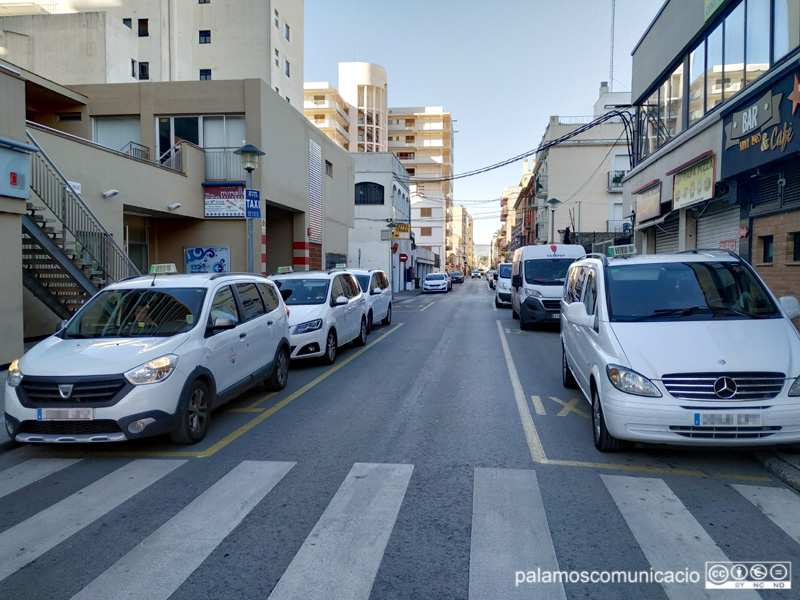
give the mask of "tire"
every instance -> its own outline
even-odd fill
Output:
[[[392,307],[390,303],[387,310],[387,312],[386,317],[381,321],[382,325],[387,326],[391,324],[392,318]]]
[[[367,318],[367,333],[368,335],[371,331],[373,323],[373,314],[371,310],[370,311]]]
[[[625,449],[628,445],[627,443],[614,437],[608,432],[601,404],[597,390],[593,387],[592,392],[592,426],[594,442],[597,449],[602,452],[619,452]]]
[[[367,321],[366,317],[362,317],[361,325],[359,335],[353,340],[354,346],[365,346],[367,342],[368,331],[367,328]]]
[[[519,319],[520,323],[519,326],[520,330],[525,330],[529,329],[530,325],[525,319],[521,310],[520,309],[519,315]],[[513,307],[512,310],[513,312]]]
[[[332,365],[335,361],[337,350],[337,338],[334,330],[330,329],[327,336],[326,341],[325,353],[323,354],[322,359],[323,364]]]
[[[280,391],[286,387],[288,380],[290,358],[288,349],[284,346],[279,349],[275,359],[275,364],[272,375],[265,381],[265,385],[269,390],[276,391]]]
[[[562,355],[561,359],[562,381],[563,387],[570,389],[574,389],[578,387],[577,382],[569,367],[563,343],[561,346]]]
[[[512,318],[515,319],[519,319],[520,317],[519,315],[513,307],[513,304],[511,304]]]
[[[209,426],[211,409],[211,395],[208,387],[202,380],[195,380],[186,390],[186,400],[181,404],[179,425],[170,435],[172,441],[177,444],[188,445],[201,441],[205,436]]]

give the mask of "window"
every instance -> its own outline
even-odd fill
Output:
[[[773,62],[776,62],[785,56],[800,45],[800,0],[774,0],[773,41]]]
[[[398,156],[398,159],[403,160],[411,160],[415,159],[415,153],[413,152],[399,152],[397,156]]]
[[[202,80],[210,80],[212,79],[211,74],[211,69],[200,69],[199,75],[199,79]]]
[[[415,139],[416,138],[412,135],[409,135],[405,137],[406,144],[407,143],[414,143]]]
[[[769,31],[770,15],[770,0],[748,0],[746,6],[747,10],[746,19],[746,46],[745,53],[746,61],[745,84],[748,85],[757,79],[767,71],[770,65],[769,54],[769,37],[763,34]]]
[[[279,28],[279,14],[277,9],[275,9],[274,12],[274,24],[276,28]]]
[[[432,227],[421,227],[420,230],[420,235],[424,237],[428,237],[432,236]]]
[[[81,121],[81,112],[66,112],[64,113],[57,113],[56,116],[58,122],[68,122]]]
[[[364,182],[355,184],[355,205],[384,205],[384,187],[380,184],[369,182]]]
[[[279,68],[280,62],[280,57],[278,49],[275,49],[274,52],[274,58],[275,66],[278,66]]]
[[[689,59],[689,96],[688,100],[689,120],[689,126],[701,119],[705,112],[705,46],[705,42],[702,40],[690,54]]]
[[[235,323],[239,324],[239,319],[236,304],[231,287],[226,285],[216,292],[214,299],[211,306],[208,325],[213,326],[217,318],[222,317],[232,318]]]
[[[149,32],[148,19],[138,19],[138,33],[139,37],[145,37],[149,36]]]
[[[273,286],[263,283],[259,283],[258,286],[261,292],[262,297],[265,303],[267,312],[271,312],[280,307],[280,301],[278,295]]]
[[[597,295],[596,286],[595,275],[593,271],[590,271],[587,278],[585,288],[584,297],[583,301],[588,315],[594,315],[596,306]]]
[[[139,74],[138,78],[141,80],[150,80],[149,71],[149,62],[139,62]]]
[[[407,168],[407,171],[408,175],[412,177],[415,176],[415,168]]]
[[[423,217],[432,217],[432,208],[430,207],[424,207],[420,209],[420,216]]]
[[[285,24],[285,37],[287,41],[290,41],[290,26],[287,24]]]
[[[793,248],[792,261],[795,262],[800,262],[800,232],[795,232],[791,234],[792,238],[792,244]]]
[[[211,31],[209,30],[200,30],[199,33],[199,43],[202,44],[210,44],[211,42]]]
[[[333,177],[333,164],[329,161],[325,160],[325,172],[327,176]]]
[[[137,64],[136,60],[132,59],[131,62],[131,76],[134,78],[138,77],[137,76]]]
[[[132,28],[132,19],[130,18],[123,18],[123,24],[129,28]]]
[[[237,291],[244,310],[244,321],[250,321],[266,313],[264,305],[255,283],[243,283],[236,285]]]
[[[285,73],[287,77],[290,77],[290,64],[288,60],[286,60],[285,63]]]
[[[198,0],[198,3],[201,4],[205,4],[210,3],[210,0]]]
[[[744,34],[745,26],[744,19],[745,13],[743,1],[724,19],[724,60],[723,67],[725,80],[723,88],[723,98],[729,98],[734,95],[744,87],[744,65],[745,61],[744,50]]]
[[[759,238],[762,246],[762,263],[773,263],[773,236],[763,236]]]

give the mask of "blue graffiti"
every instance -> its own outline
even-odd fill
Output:
[[[216,256],[216,252],[214,248],[209,248],[204,250],[201,248],[196,248],[189,250],[186,254],[186,259],[187,263],[197,262],[202,261],[206,258],[213,258]]]

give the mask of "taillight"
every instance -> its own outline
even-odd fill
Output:
[[[284,305],[284,306],[286,313],[287,318],[289,317],[290,313],[290,311],[287,305]]]

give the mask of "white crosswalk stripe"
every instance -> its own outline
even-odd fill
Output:
[[[79,459],[31,459],[16,466],[6,470],[0,473],[0,498],[17,491],[52,474],[79,462]]]
[[[80,491],[0,534],[0,580],[4,579],[66,539],[186,462],[185,460],[142,460],[134,461],[109,474]]]
[[[299,598],[306,600],[339,598],[351,600],[367,599],[369,595],[410,479],[413,466],[405,464],[368,464],[356,463],[278,583],[270,596],[270,600],[293,600]]]
[[[296,463],[243,461],[200,496],[75,596],[73,600],[87,600],[113,598],[118,599],[167,600],[219,544],[290,470]]]
[[[653,569],[664,572],[682,572],[687,566],[704,565],[706,561],[727,562],[728,558],[662,479],[609,475],[600,475],[630,529]],[[720,598],[725,595],[716,590],[706,590],[704,585],[680,583],[661,583],[669,598],[677,600]],[[737,590],[736,598],[745,600],[761,598],[755,591]]]
[[[752,503],[794,540],[800,544],[800,497],[786,488],[781,488],[734,484],[733,487]]]
[[[469,584],[469,599],[476,600],[502,598],[539,599],[567,599],[563,584],[558,582],[517,587],[515,573],[540,568],[544,571],[557,572],[559,568],[535,471],[506,469],[479,469],[474,474],[473,508]]]

